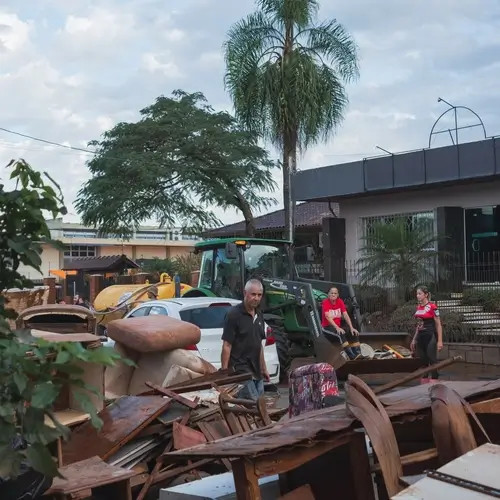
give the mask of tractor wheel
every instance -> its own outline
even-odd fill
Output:
[[[287,334],[282,326],[273,326],[273,332],[276,342],[277,351],[280,364],[280,382],[288,382],[289,373],[291,362],[290,352],[290,348]]]

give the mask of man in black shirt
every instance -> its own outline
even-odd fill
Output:
[[[253,378],[245,383],[238,395],[239,398],[255,400],[264,393],[264,379],[269,382],[269,374],[266,367],[262,342],[266,338],[265,325],[262,314],[258,309],[263,295],[263,286],[259,280],[251,279],[245,285],[243,302],[231,308],[226,315],[222,338],[223,344],[221,359],[221,369],[233,368],[236,373],[251,373]]]

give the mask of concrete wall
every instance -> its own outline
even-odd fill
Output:
[[[402,193],[390,194],[367,197],[340,200],[340,217],[346,219],[346,260],[355,261],[358,257],[358,251],[362,244],[360,219],[365,217],[428,211],[442,206],[460,206],[466,208],[474,208],[500,204],[500,181],[494,181],[487,183],[481,183],[468,186],[456,186]]]
[[[18,269],[19,273],[29,279],[38,280],[50,276],[49,271],[51,269],[60,269],[61,263],[60,257],[61,253],[58,249],[53,247],[49,245],[43,245],[42,260],[41,267],[42,273],[37,272],[34,268],[21,264]]]
[[[439,354],[439,358],[441,361],[450,357],[461,356],[463,360],[468,363],[495,366],[500,366],[500,346],[494,345],[471,343],[445,343],[443,349]]]

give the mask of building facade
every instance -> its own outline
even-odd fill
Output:
[[[442,239],[437,245],[441,249],[457,256],[463,269],[463,282],[484,282],[499,281],[498,270],[489,272],[490,262],[498,261],[500,254],[500,139],[493,138],[476,142],[374,158],[346,164],[336,165],[299,172],[294,181],[294,189],[298,200],[309,201],[334,201],[339,203],[339,211],[342,224],[337,224],[337,238],[340,242],[336,247],[337,254],[347,262],[353,262],[358,259],[365,238],[375,223],[389,223],[397,217],[405,217],[409,232],[416,219],[423,221],[429,232]]]
[[[63,222],[61,218],[47,221],[51,234],[52,239],[60,241],[64,246],[64,250],[47,245],[43,246],[41,274],[31,267],[23,266],[18,270],[29,279],[36,280],[49,276],[51,269],[63,269],[65,260],[81,257],[102,257],[114,255],[125,255],[137,263],[156,258],[163,259],[186,255],[193,251],[195,243],[202,239],[196,236],[184,234],[181,229],[177,228],[167,230],[151,226],[144,226],[134,233],[129,240],[124,240],[111,235],[101,236],[95,228],[86,227],[80,224]]]

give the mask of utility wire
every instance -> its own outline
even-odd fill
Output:
[[[50,145],[59,147],[78,152],[81,152],[93,155],[98,155],[99,153],[97,151],[84,148],[81,148],[52,141],[25,134],[4,128],[0,126],[0,131],[4,131],[4,132],[25,138]],[[371,155],[374,153],[347,153],[343,154],[326,154],[322,156],[329,157],[340,157],[357,156],[366,157]],[[117,159],[115,158],[109,158],[112,159]]]

